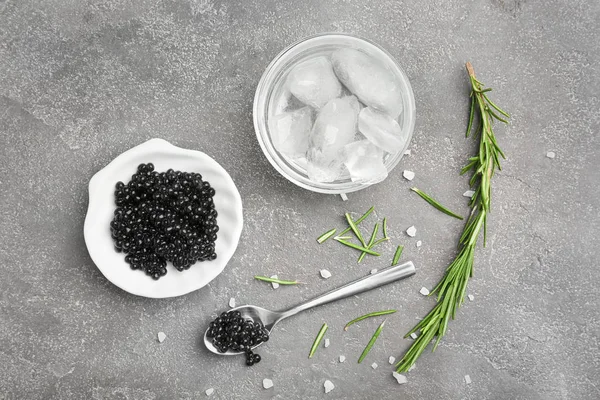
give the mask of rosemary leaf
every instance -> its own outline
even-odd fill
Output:
[[[351,229],[361,243],[363,247],[367,247],[364,239],[360,231],[355,223],[349,213],[345,213],[345,216],[348,223]]]
[[[336,229],[334,228],[326,232],[317,238],[317,242],[320,244],[321,244],[332,236],[336,233]]]
[[[294,285],[301,284],[301,282],[296,281],[284,280],[262,276],[254,276],[255,279],[262,281],[273,283],[277,283],[283,285]]]
[[[371,214],[374,210],[374,206],[373,206],[359,218],[355,221],[356,226],[357,225],[359,224]],[[341,236],[342,236],[350,231],[352,229],[349,227],[345,229],[338,235]]]
[[[463,217],[451,211],[445,207],[428,195],[417,188],[415,187],[411,188],[411,190],[416,193],[435,208],[444,213],[448,215],[458,219],[463,220]]]
[[[363,247],[360,246],[342,239],[337,238],[339,239],[336,239],[338,242],[347,246],[366,253],[376,256],[380,256],[380,254],[367,248]]]
[[[404,246],[400,245],[398,245],[393,258],[392,265],[393,266],[397,265],[403,252]]]
[[[350,326],[355,323],[371,317],[372,317],[391,314],[396,312],[398,310],[393,309],[389,310],[388,310],[373,312],[366,314],[354,319],[346,324],[344,328],[346,332]]]
[[[374,227],[373,231],[367,246],[368,249],[371,249],[375,241],[375,239],[379,229],[379,223],[376,223]],[[358,262],[359,263],[363,260],[367,253],[363,251],[359,257]],[[385,225],[385,219],[384,221],[384,227]]]
[[[385,324],[386,320],[384,320],[379,326],[368,343],[364,350],[359,358],[358,363],[361,363],[370,351],[373,346],[375,343],[383,328]]]
[[[384,217],[383,222],[383,234],[384,238],[388,238],[387,229],[387,218]]]
[[[312,358],[315,352],[323,338],[328,328],[328,327],[327,323],[324,323],[318,333],[316,337],[310,350],[310,352],[308,358]]]

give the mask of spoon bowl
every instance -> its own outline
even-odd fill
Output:
[[[378,272],[359,279],[332,290],[284,311],[273,311],[252,305],[244,305],[233,308],[229,311],[239,311],[243,319],[250,319],[254,322],[260,322],[270,334],[274,326],[281,320],[296,314],[310,308],[364,292],[407,277],[411,276],[415,274],[415,268],[413,262],[409,261],[403,264],[382,269]],[[212,339],[207,336],[210,327],[205,331],[204,338],[204,344],[211,352],[221,355],[235,355],[244,353],[230,350],[221,353],[213,344]],[[264,343],[264,341],[252,347],[254,349]]]

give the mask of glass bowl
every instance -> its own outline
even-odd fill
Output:
[[[347,171],[336,181],[327,183],[315,182],[308,178],[305,162],[289,158],[276,150],[272,141],[269,122],[271,117],[283,111],[288,105],[286,101],[286,78],[292,68],[302,61],[343,48],[351,48],[360,50],[383,63],[391,71],[395,74],[402,89],[403,110],[397,121],[403,131],[409,134],[403,150],[393,154],[385,153],[384,164],[389,173],[399,163],[410,143],[414,129],[416,115],[414,95],[407,76],[394,58],[386,51],[373,42],[350,34],[334,33],[327,33],[304,38],[288,47],[275,57],[266,69],[258,85],[254,99],[253,116],[255,129],[259,143],[266,157],[276,170],[294,184],[312,191],[330,194],[340,194],[353,192],[369,187],[371,183],[353,182]]]

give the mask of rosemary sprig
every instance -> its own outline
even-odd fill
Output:
[[[315,352],[323,338],[328,328],[328,327],[327,323],[324,323],[318,333],[316,337],[310,350],[310,352],[308,358],[312,358]]]
[[[375,241],[375,239],[379,229],[379,223],[376,223],[373,229],[371,236],[367,245],[367,249],[371,249]],[[367,253],[366,252],[362,252],[360,256],[359,255],[358,263],[362,262]],[[384,228],[385,226],[385,219],[384,221]]]
[[[301,284],[301,282],[296,281],[284,280],[262,276],[254,276],[255,279],[262,281],[273,283],[277,283],[283,285],[294,285]]]
[[[400,361],[396,364],[397,372],[405,372],[409,370],[432,340],[438,337],[432,351],[434,351],[447,330],[449,319],[454,318],[458,309],[463,302],[468,280],[473,274],[474,255],[478,238],[482,230],[485,242],[487,217],[491,207],[491,180],[496,170],[500,170],[500,157],[505,158],[504,154],[498,145],[493,130],[492,124],[494,119],[505,122],[494,110],[506,117],[510,116],[489,100],[486,93],[492,89],[483,89],[483,84],[475,78],[475,74],[471,64],[467,62],[466,67],[469,75],[471,86],[471,105],[467,133],[467,138],[472,130],[475,113],[477,109],[478,123],[474,134],[479,136],[479,153],[477,157],[469,158],[467,166],[460,172],[463,174],[472,170],[471,186],[477,187],[470,203],[471,212],[459,241],[459,253],[448,267],[444,276],[431,293],[437,295],[437,303],[427,316],[416,325],[405,337],[420,330],[420,334]]]
[[[334,228],[326,232],[317,238],[317,242],[320,244],[321,244],[332,236],[335,235],[336,231],[336,229]]]
[[[361,363],[370,351],[373,346],[375,343],[383,328],[385,324],[386,320],[384,320],[379,326],[376,330],[372,337],[363,351],[361,355],[358,360],[358,363]]]
[[[347,246],[366,253],[376,256],[380,256],[380,254],[374,251],[364,247],[355,244],[342,239],[338,237],[337,239],[336,237],[336,241]]]
[[[444,213],[458,219],[463,220],[463,217],[453,212],[447,208],[442,205],[430,196],[419,189],[415,187],[414,187],[410,189],[416,193],[435,208]]]
[[[403,245],[398,245],[398,246],[395,253],[393,258],[392,265],[393,266],[397,265],[399,261],[403,251],[404,247]]]
[[[349,322],[345,325],[344,330],[347,331],[349,327],[355,323],[371,317],[372,317],[391,314],[396,312],[398,310],[392,309],[391,310],[387,310],[374,312],[369,313],[356,318]]]

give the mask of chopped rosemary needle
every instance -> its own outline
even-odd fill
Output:
[[[296,285],[302,283],[297,281],[283,280],[275,278],[271,278],[263,276],[254,276],[255,279],[262,281],[284,285]]]
[[[398,246],[395,253],[393,258],[392,265],[393,266],[397,265],[399,261],[403,251],[404,246],[400,245],[398,245]]]
[[[379,326],[368,343],[364,350],[359,358],[358,363],[361,363],[370,351],[373,346],[375,343],[383,328],[385,324],[386,320],[384,320]]]
[[[326,232],[317,238],[317,242],[320,244],[321,244],[332,236],[336,233],[336,229],[334,228]]]
[[[415,187],[414,187],[410,189],[418,194],[421,197],[435,208],[444,213],[448,215],[458,219],[463,220],[463,217],[451,211],[445,207],[428,195],[417,188]]]
[[[376,256],[380,256],[380,254],[367,248],[363,247],[360,246],[350,242],[337,238],[339,239],[336,239],[338,242],[347,246],[366,253]]]
[[[328,328],[328,327],[327,323],[324,323],[318,333],[314,341],[309,354],[309,359],[312,358],[315,352],[323,338]]]
[[[379,229],[379,223],[376,223],[375,225],[369,241],[366,247],[370,250],[372,248],[375,241],[375,239]],[[367,253],[363,251],[359,257],[358,262],[359,263],[363,260]],[[385,227],[385,223],[384,221],[384,225]]]
[[[345,216],[348,223],[351,229],[356,236],[364,247],[366,247],[366,244],[364,239],[360,231],[355,223],[349,213],[346,213]]]
[[[357,225],[365,219],[374,211],[374,207],[373,206],[359,218],[355,221],[356,226]],[[336,230],[334,229],[333,229],[329,231],[320,236],[317,240],[320,243],[322,243],[329,239],[333,234],[331,235],[326,236],[329,232],[334,231]],[[350,227],[349,227],[345,229],[337,236],[343,237],[344,234],[348,233],[351,229]],[[323,239],[320,241],[318,240]]]
[[[383,234],[384,238],[388,238],[387,229],[387,218],[384,217],[383,222]]]
[[[396,312],[398,310],[392,309],[389,310],[379,311],[369,313],[356,318],[349,322],[345,325],[344,330],[347,331],[350,326],[355,323],[371,317],[372,317],[391,314]]]

